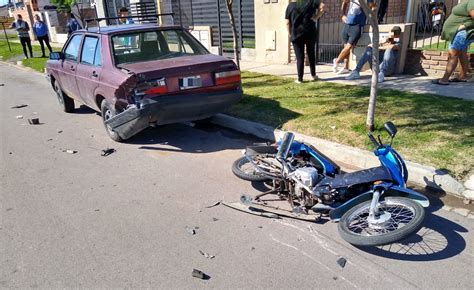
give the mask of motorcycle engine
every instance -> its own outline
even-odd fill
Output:
[[[316,169],[312,167],[304,167],[298,169],[294,172],[295,176],[301,183],[310,188],[316,185],[320,178]],[[316,202],[313,198],[311,193],[309,193],[301,184],[297,183],[295,185],[295,193],[298,198],[304,205],[309,207],[313,206]]]
[[[306,186],[310,188],[312,188],[319,181],[319,177],[318,173],[316,169],[312,167],[305,167],[297,169],[294,173],[295,177],[300,181]]]

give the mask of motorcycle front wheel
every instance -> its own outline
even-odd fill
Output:
[[[369,212],[371,201],[364,202],[352,208],[345,213],[340,220],[338,226],[338,230],[340,235],[343,239],[351,244],[359,246],[376,246],[388,244],[396,242],[416,232],[422,227],[425,214],[423,207],[418,203],[410,199],[397,197],[387,197],[383,200],[379,201],[379,218],[372,221],[369,218]]]

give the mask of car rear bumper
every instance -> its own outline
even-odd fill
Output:
[[[232,105],[238,103],[242,96],[242,90],[235,90],[226,92],[212,93],[207,93],[180,95],[163,96],[141,100],[137,105],[133,105],[124,111],[104,122],[123,139],[127,139],[148,127],[152,124],[160,125],[188,121],[204,119],[223,111]]]

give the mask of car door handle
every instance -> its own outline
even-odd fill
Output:
[[[93,71],[91,76],[95,78],[99,77],[98,76],[98,74],[94,71]]]
[[[75,71],[75,67],[73,66],[71,66],[70,69],[71,71]]]

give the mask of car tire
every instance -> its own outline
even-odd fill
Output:
[[[55,80],[54,83],[54,90],[55,90],[58,101],[61,107],[64,112],[70,113],[74,112],[75,108],[74,100],[65,94],[62,90],[57,80]]]
[[[107,133],[111,139],[117,142],[122,142],[125,140],[122,138],[114,131],[109,126],[105,124],[105,121],[116,115],[116,112],[114,108],[105,100],[103,100],[101,104],[101,112],[103,123]]]

